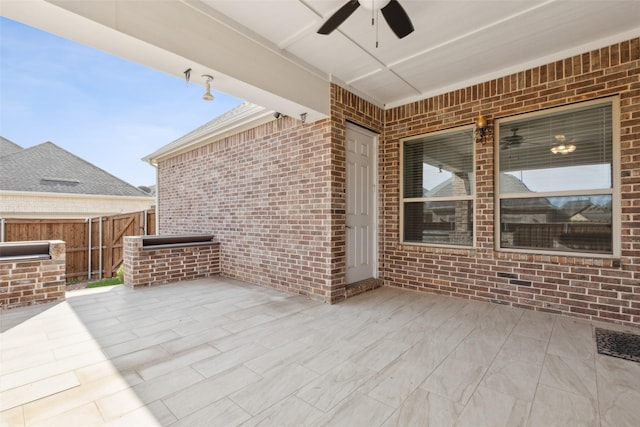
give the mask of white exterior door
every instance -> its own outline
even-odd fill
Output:
[[[377,277],[377,140],[377,135],[356,126],[348,124],[346,130],[346,280],[347,284],[370,278]]]

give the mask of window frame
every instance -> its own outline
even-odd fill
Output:
[[[551,108],[500,118],[494,120],[494,204],[494,249],[499,252],[538,254],[550,256],[563,256],[613,259],[620,258],[621,254],[621,185],[620,172],[621,168],[620,147],[620,100],[619,95],[587,101],[579,102]],[[605,104],[611,104],[612,143],[611,152],[611,171],[612,175],[611,188],[607,189],[541,192],[529,193],[514,193],[500,194],[500,126],[515,121],[563,112],[586,107]],[[591,196],[594,195],[611,195],[612,201],[611,212],[612,250],[610,254],[593,252],[559,251],[549,249],[517,248],[502,247],[501,232],[501,201],[507,199],[518,199],[575,196]]]
[[[400,244],[427,247],[459,249],[471,250],[476,248],[477,241],[476,226],[477,228],[476,213],[477,185],[476,162],[476,149],[475,124],[460,126],[429,132],[419,134],[401,138],[399,142],[400,166],[399,177],[400,185],[399,202],[400,206],[399,211],[400,216],[399,221],[399,240]],[[463,131],[470,130],[472,135],[471,139],[473,184],[469,195],[461,196],[432,197],[404,198],[404,169],[405,165],[404,152],[404,146],[405,142],[412,141],[416,139]],[[472,216],[473,220],[471,234],[471,244],[467,245],[406,241],[404,233],[405,211],[405,204],[413,202],[435,202],[458,201],[470,201],[471,201]]]

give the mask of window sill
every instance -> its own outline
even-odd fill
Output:
[[[410,251],[426,252],[439,253],[443,253],[457,255],[475,256],[477,249],[476,247],[445,245],[431,244],[407,242],[400,242],[397,247],[399,250]]]
[[[521,260],[549,263],[555,263],[563,265],[569,265],[592,266],[616,268],[620,267],[620,257],[612,254],[570,252],[548,251],[525,249],[496,248],[494,252],[496,254],[496,258],[523,261]]]

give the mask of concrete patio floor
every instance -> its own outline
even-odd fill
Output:
[[[213,278],[133,291],[121,286],[68,292],[66,302],[3,311],[1,315],[0,424],[4,426],[257,426],[546,426],[640,426],[640,364],[595,353],[594,323],[492,304],[430,295],[384,287],[333,306],[224,278]],[[630,330],[609,324],[601,324],[608,329]]]

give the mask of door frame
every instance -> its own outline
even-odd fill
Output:
[[[371,238],[372,264],[372,274],[371,278],[378,279],[379,275],[379,201],[380,192],[379,187],[379,176],[378,172],[379,164],[379,134],[355,123],[347,121],[345,127],[345,138],[344,142],[345,156],[345,173],[347,160],[346,133],[351,130],[365,135],[371,138],[373,163],[372,161],[372,172],[373,176],[372,183],[374,193],[370,200],[372,205],[371,224],[372,234]],[[346,222],[348,213],[346,208],[348,187],[347,189],[346,174],[345,177],[345,215],[344,219],[345,241],[345,284],[348,285],[354,283],[358,283],[359,281],[346,283],[346,272],[347,268],[346,261],[346,255],[348,251],[347,244],[347,233]]]

